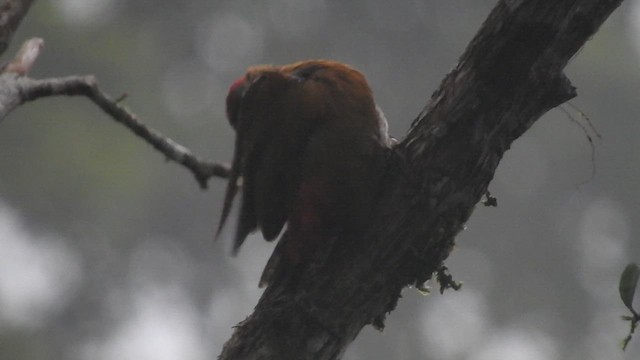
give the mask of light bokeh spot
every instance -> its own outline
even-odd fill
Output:
[[[601,199],[593,202],[584,210],[581,223],[579,240],[575,243],[575,250],[579,256],[581,269],[578,273],[583,286],[592,296],[603,300],[608,297],[608,292],[601,291],[603,285],[615,292],[617,282],[611,280],[617,278],[621,270],[622,264],[626,263],[626,251],[631,231],[628,217],[616,203],[607,199]]]
[[[181,120],[187,117],[191,117],[204,114],[209,108],[213,104],[213,100],[222,97],[220,89],[215,85],[221,83],[204,65],[192,60],[183,60],[174,64],[165,72],[162,84],[163,96],[165,101],[163,103],[168,109],[174,118]],[[212,120],[205,116],[199,117],[203,123]]]
[[[490,324],[487,318],[488,311],[484,299],[480,293],[474,291],[466,285],[464,291],[456,292],[450,291],[444,296],[434,296],[423,310],[421,314],[423,326],[423,335],[425,339],[423,353],[428,354],[434,358],[454,358],[466,352],[476,344]]]
[[[53,2],[67,24],[76,25],[94,26],[105,23],[112,17],[115,9],[115,2],[112,0],[59,0]]]
[[[106,339],[87,344],[79,352],[79,358],[103,360],[202,360],[207,359],[206,346],[200,330],[198,314],[184,295],[184,289],[168,286],[162,286],[149,284],[132,295],[130,311]]]
[[[508,328],[503,330],[494,332],[487,342],[481,347],[473,352],[469,358],[471,360],[553,360],[558,358],[558,352],[556,343],[551,337],[544,333],[535,330],[513,329]]]
[[[198,55],[210,66],[217,71],[229,71],[247,67],[258,62],[261,57],[264,48],[263,29],[258,24],[233,13],[225,13],[214,16],[201,24],[196,38]]]
[[[28,230],[15,212],[0,202],[0,333],[4,327],[32,329],[37,328],[64,307],[71,298],[81,279],[80,257],[57,236],[49,234],[37,235]]]

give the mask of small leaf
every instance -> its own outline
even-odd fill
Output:
[[[625,339],[621,341],[620,346],[624,352],[626,349],[631,339],[631,335],[630,335],[625,338]]]
[[[636,287],[640,276],[640,270],[637,264],[631,262],[625,269],[620,277],[619,290],[621,298],[626,307],[635,315],[637,314],[633,307],[633,302],[635,294]]]

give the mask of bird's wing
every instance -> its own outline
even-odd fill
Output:
[[[225,224],[230,212],[232,204],[239,187],[238,182],[241,172],[241,159],[242,157],[240,153],[241,148],[239,145],[239,139],[237,136],[235,143],[234,152],[231,170],[227,184],[221,217],[216,233],[215,239],[217,240]]]
[[[278,236],[287,220],[290,210],[290,204],[297,189],[302,159],[308,136],[312,130],[311,119],[305,118],[307,114],[304,106],[300,102],[300,89],[295,89],[299,84],[288,76],[277,72],[265,72],[260,82],[256,82],[246,94],[241,105],[242,121],[237,136],[243,138],[242,143],[236,145],[241,147],[242,159],[243,192],[238,225],[234,243],[234,253],[239,248],[248,234],[259,228],[266,240],[273,240]]]

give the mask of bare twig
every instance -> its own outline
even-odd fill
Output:
[[[211,176],[228,177],[230,169],[225,165],[205,161],[196,156],[188,149],[140,122],[136,115],[119,104],[125,97],[113,99],[99,88],[94,76],[72,76],[64,78],[54,78],[38,80],[30,78],[24,76],[35,63],[44,43],[41,38],[32,38],[24,43],[18,53],[12,61],[1,69],[0,82],[0,122],[4,119],[10,112],[23,103],[44,97],[60,95],[75,96],[86,96],[114,119],[125,126],[165,155],[167,159],[172,160],[188,168],[194,175],[201,188],[206,188],[208,180]]]
[[[590,160],[591,162],[591,173],[589,177],[581,182],[577,185],[579,187],[586,184],[590,182],[595,178],[596,174],[596,146],[593,140],[593,137],[591,136],[587,127],[562,106],[559,106],[558,109],[560,109],[570,121],[578,126],[583,132],[589,144],[591,152]],[[581,118],[585,120],[598,139],[601,139],[601,136],[593,126],[587,116],[581,111],[572,105],[573,109],[579,112]],[[567,104],[571,104],[568,100]]]
[[[4,0],[0,8],[0,54],[4,53],[8,47],[12,37],[15,31],[18,27],[23,17],[24,17],[35,0]]]
[[[0,121],[6,117],[10,112],[23,103],[44,97],[61,95],[72,96],[85,96],[91,100],[114,119],[125,126],[166,156],[168,160],[174,161],[188,168],[194,175],[201,188],[206,188],[210,177],[228,177],[229,169],[226,165],[206,161],[193,154],[190,150],[139,121],[137,116],[116,102],[107,94],[99,89],[95,76],[73,76],[62,78],[55,78],[38,80],[26,77],[20,77],[13,73],[0,74]]]

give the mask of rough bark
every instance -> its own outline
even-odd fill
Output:
[[[286,282],[273,284],[264,292],[252,315],[239,324],[231,339],[226,344],[219,359],[338,359],[364,326],[370,324],[381,327],[386,314],[394,309],[403,287],[422,283],[441,268],[454,244],[454,238],[486,191],[501,158],[512,142],[524,133],[542,114],[575,96],[575,90],[563,73],[564,66],[623,0],[563,0],[553,1],[523,0],[504,0],[499,2],[468,47],[454,70],[448,74],[425,108],[414,122],[407,136],[389,151],[387,176],[383,179],[384,189],[369,231],[359,239],[325,247],[315,260],[297,274],[297,287]]]

